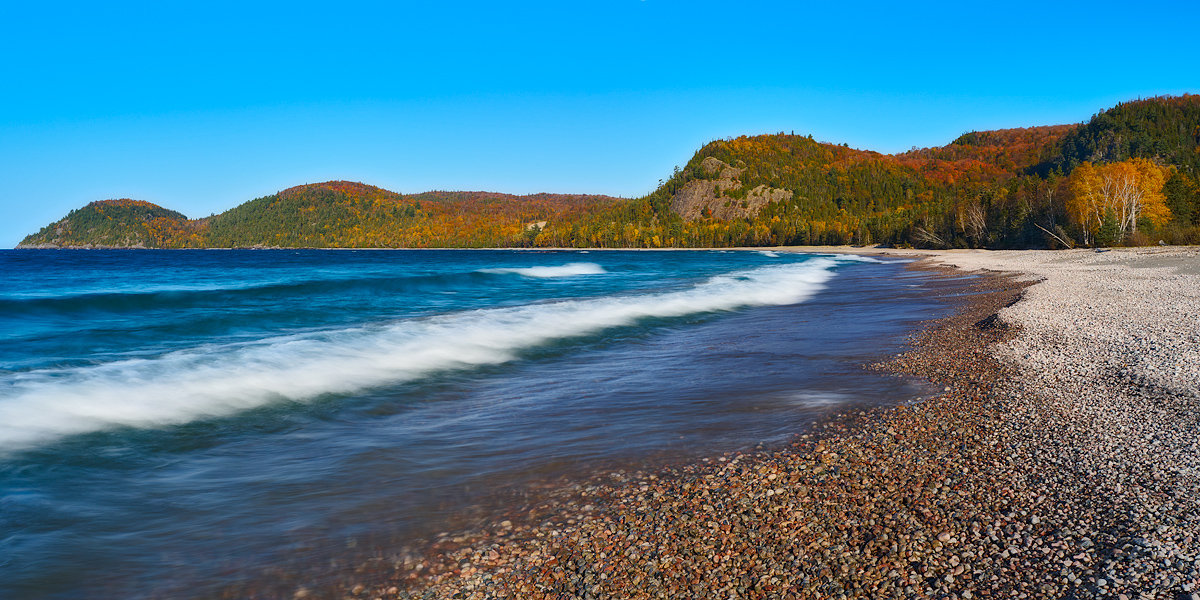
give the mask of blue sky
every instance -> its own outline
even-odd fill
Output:
[[[1008,2],[975,7],[957,3],[878,3],[578,1],[555,3],[191,3],[0,3],[0,182],[0,246],[6,247],[91,200],[125,197],[147,200],[198,218],[296,184],[338,179],[362,181],[404,193],[437,189],[642,195],[708,140],[729,136],[786,131],[885,153],[943,144],[967,130],[1080,122],[1121,100],[1200,91],[1200,46],[1194,41],[1200,2],[1084,3]]]

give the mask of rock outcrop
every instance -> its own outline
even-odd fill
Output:
[[[731,197],[728,192],[741,190],[743,185],[739,178],[743,170],[712,157],[706,157],[700,166],[708,174],[717,174],[717,179],[695,179],[688,182],[672,197],[671,210],[686,220],[691,221],[706,216],[724,220],[753,217],[764,206],[771,202],[791,200],[792,191],[759,185],[745,193],[744,197]]]

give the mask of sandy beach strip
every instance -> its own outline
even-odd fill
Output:
[[[914,350],[873,368],[928,378],[945,391],[914,405],[840,414],[787,447],[715,457],[654,472],[615,472],[551,491],[521,516],[440,537],[423,551],[395,556],[342,584],[336,594],[356,598],[1200,598],[1200,253],[1194,248],[1151,248],[1109,251],[925,252],[915,267],[984,273],[954,316],[930,324],[914,338]]]

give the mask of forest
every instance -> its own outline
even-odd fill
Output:
[[[194,219],[147,202],[127,199],[95,201],[25,238],[18,247],[259,248],[605,247],[622,248],[875,244],[933,248],[1029,248],[1200,243],[1200,96],[1188,94],[1135,100],[1099,112],[1086,123],[968,132],[944,146],[889,155],[782,133],[713,140],[642,198],[626,199],[595,195],[539,194],[524,196],[485,192],[431,192],[404,195],[361,183],[338,181],[293,187],[206,218]]]

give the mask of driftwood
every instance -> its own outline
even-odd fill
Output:
[[[1070,249],[1073,249],[1073,245],[1069,243],[1065,240],[1055,234],[1035,223],[1034,225],[1066,246]]]

